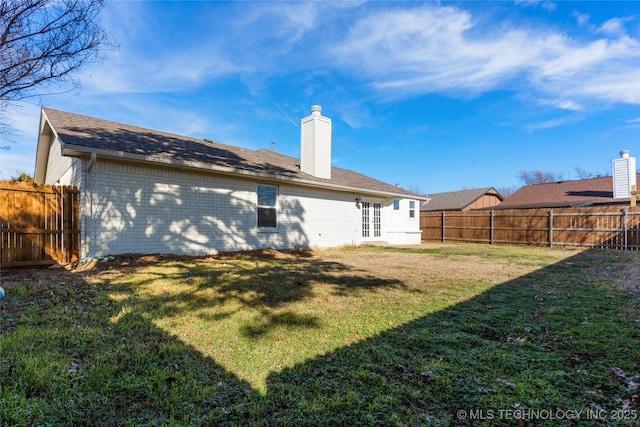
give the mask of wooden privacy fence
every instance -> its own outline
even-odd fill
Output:
[[[36,185],[32,184],[3,181],[0,184],[0,222],[1,244],[0,264],[2,268],[8,267],[31,266],[73,262],[78,260],[79,238],[78,193],[77,187]]]
[[[608,207],[493,210],[421,212],[420,223],[423,240],[479,242],[488,243],[526,244],[556,246],[574,246],[628,250],[640,250],[640,207],[607,206]]]

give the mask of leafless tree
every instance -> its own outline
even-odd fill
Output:
[[[526,171],[524,170],[519,172],[518,177],[524,185],[536,184],[553,182],[560,181],[564,179],[562,174],[559,174],[551,172],[545,172],[538,170],[530,171]]]
[[[51,85],[69,85],[74,89],[79,83],[73,79],[73,74],[87,64],[101,60],[100,53],[102,49],[111,46],[104,31],[99,24],[98,16],[104,5],[104,0],[0,0],[0,114],[5,110],[9,102],[36,95]],[[0,117],[0,124],[4,121]]]
[[[518,186],[499,186],[501,187],[496,187],[496,190],[505,198],[507,198],[518,190]]]
[[[579,167],[575,167],[575,172],[578,179],[584,179],[595,178],[599,177],[610,176],[611,174],[607,171],[600,173],[589,172]]]

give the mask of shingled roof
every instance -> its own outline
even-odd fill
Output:
[[[301,171],[299,159],[264,149],[253,150],[217,143],[212,141],[183,136],[105,120],[43,107],[43,113],[62,145],[64,155],[77,156],[86,156],[96,152],[98,158],[113,158],[220,173],[259,177],[265,179],[284,180],[301,184],[350,191],[408,197],[419,199],[424,198],[406,190],[346,169],[331,167],[331,179],[322,179]],[[36,169],[40,166],[37,159]]]
[[[559,207],[572,207],[607,204],[628,204],[630,199],[613,199],[613,180],[612,176],[594,178],[528,185],[522,187],[504,200],[496,209],[505,209]],[[640,173],[637,178],[640,182]]]
[[[486,194],[491,192],[496,195],[502,200],[502,196],[492,187],[484,187],[486,188],[481,188],[438,193],[427,195],[430,200],[421,204],[421,211],[461,210],[463,210],[477,200]]]

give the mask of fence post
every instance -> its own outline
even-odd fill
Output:
[[[549,247],[553,247],[553,209],[550,209],[549,212]]]
[[[445,242],[446,238],[445,229],[445,221],[446,217],[445,214],[445,210],[443,210],[442,213],[442,242]]]
[[[628,207],[625,206],[624,211],[624,249],[628,251]]]
[[[491,210],[490,221],[490,244],[494,244],[494,209]]]

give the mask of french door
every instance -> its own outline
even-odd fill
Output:
[[[363,240],[379,240],[382,234],[381,231],[381,203],[364,201],[361,203],[362,219],[362,236]]]

